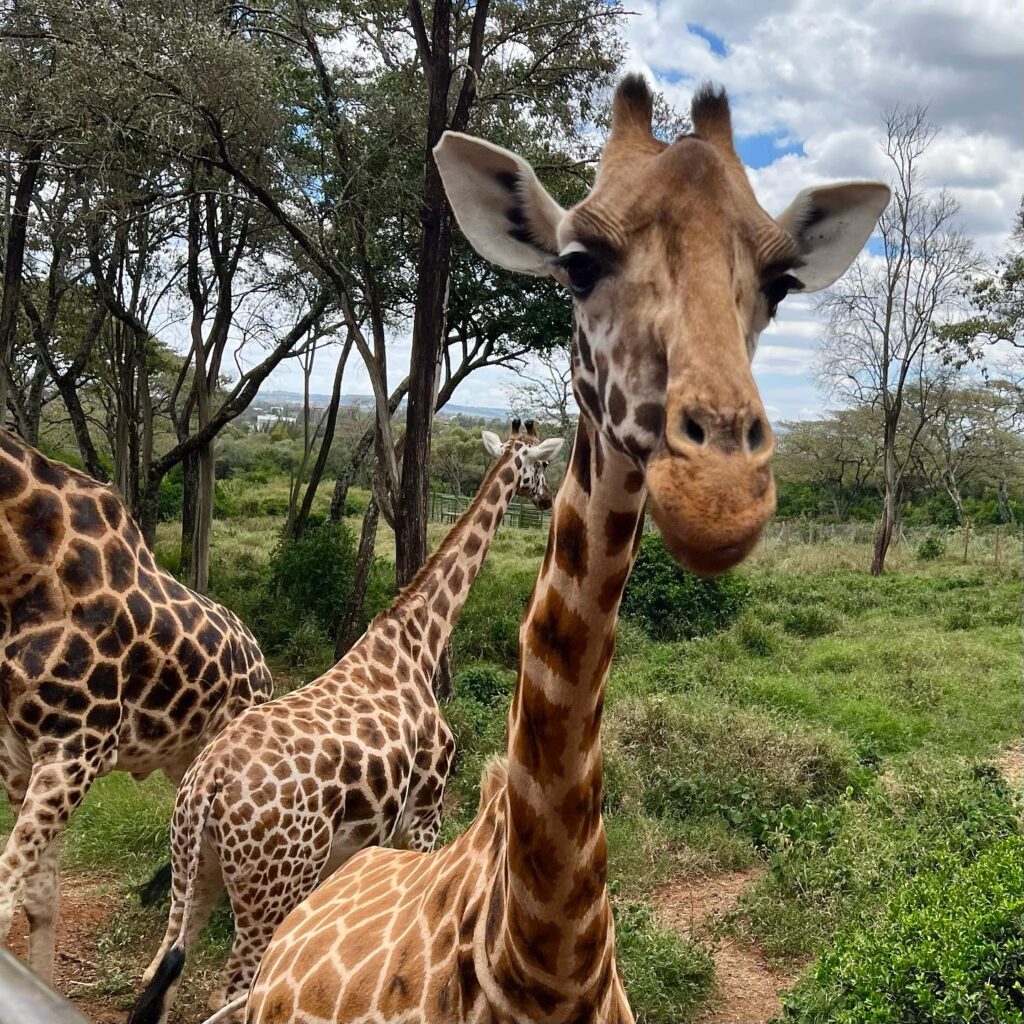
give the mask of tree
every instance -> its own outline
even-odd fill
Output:
[[[822,376],[834,391],[856,405],[867,404],[881,413],[883,505],[871,563],[872,575],[882,574],[896,522],[905,475],[918,438],[933,410],[929,395],[942,375],[937,369],[943,362],[936,328],[954,309],[960,294],[960,283],[979,265],[975,249],[958,224],[959,205],[945,189],[931,197],[925,191],[918,164],[937,134],[924,108],[895,107],[885,115],[885,152],[892,168],[893,201],[880,218],[881,255],[863,254],[839,283],[823,295],[818,307],[828,316],[822,355]],[[906,417],[911,391],[916,422],[901,452],[896,442]]]
[[[556,424],[560,435],[569,442],[574,432],[577,412],[572,390],[571,349],[568,337],[563,342],[549,351],[537,353],[533,361],[533,368],[523,371],[516,386],[508,389],[510,406],[514,414],[523,419],[533,419]]]

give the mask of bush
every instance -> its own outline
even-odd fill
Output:
[[[484,663],[469,666],[456,674],[453,683],[453,691],[474,700],[483,706],[492,707],[509,698],[514,688],[514,675],[495,666]]]
[[[616,958],[637,1024],[671,1024],[690,1019],[693,1011],[709,994],[714,976],[714,966],[711,956],[705,948],[658,925],[647,903],[619,903],[613,905],[616,919]]]
[[[934,534],[930,534],[921,541],[916,550],[916,556],[918,560],[925,561],[932,561],[941,558],[945,553],[946,546],[944,540],[938,535]]]
[[[842,617],[826,605],[813,605],[809,604],[792,608],[783,617],[783,628],[790,634],[807,638],[815,638],[827,635],[838,631],[842,624]]]
[[[301,620],[289,633],[282,645],[280,653],[287,666],[307,674],[319,675],[334,662],[334,648],[330,636],[316,619],[310,617]]]
[[[1007,1024],[1024,1024],[1024,840],[1017,834],[994,844],[971,863],[947,855],[936,869],[920,873],[899,893],[880,924],[860,927],[840,937],[816,965],[807,983],[786,1002],[784,1020],[805,1024]]]
[[[351,589],[355,558],[355,543],[350,530],[344,525],[335,525],[311,518],[307,531],[298,540],[282,540],[271,554],[264,612],[264,633],[271,647],[281,647],[300,623],[315,623],[326,637],[333,636]]]
[[[487,661],[511,668],[518,665],[518,639],[521,620],[536,577],[536,569],[532,566],[521,568],[497,568],[486,563],[474,583],[454,633],[452,642],[457,665],[479,660]]]
[[[731,574],[705,579],[681,569],[658,534],[648,534],[642,539],[638,556],[622,602],[622,615],[638,620],[652,638],[664,640],[686,639],[709,634],[725,627],[734,619],[749,596],[749,585],[742,576]]]

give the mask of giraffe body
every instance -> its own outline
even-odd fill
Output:
[[[724,93],[699,89],[693,105],[694,134],[667,144],[651,135],[652,96],[641,78],[626,77],[615,94],[611,132],[592,193],[570,212],[560,209],[521,158],[482,141],[448,132],[434,152],[449,199],[464,233],[483,256],[508,269],[553,276],[571,290],[575,304],[573,387],[581,411],[569,471],[556,499],[546,555],[521,628],[519,677],[509,716],[507,761],[487,774],[477,819],[451,847],[427,854],[369,849],[352,859],[285,920],[266,951],[246,1005],[246,1024],[474,1021],[616,1024],[633,1020],[616,968],[613,920],[606,886],[607,854],[603,823],[600,724],[619,604],[640,541],[646,499],[675,557],[698,572],[718,572],[740,561],[752,548],[774,506],[771,434],[749,365],[757,337],[786,291],[824,287],[837,278],[865,241],[889,194],[885,186],[863,183],[804,192],[777,222],[759,207],[733,148],[729,109]]]
[[[254,638],[232,612],[185,588],[155,562],[123,504],[111,489],[72,469],[50,460],[0,429],[0,746],[0,777],[18,817],[0,860],[0,940],[5,938],[20,895],[30,922],[30,965],[46,981],[52,980],[58,873],[52,843],[94,779],[116,768],[142,778],[159,768],[176,784],[201,748],[245,708],[270,698],[272,679]]]
[[[145,977],[146,988],[131,1016],[134,1024],[146,1024],[167,1015],[176,973],[160,965],[175,964],[179,972],[186,952],[225,885],[235,914],[235,944],[212,1004],[218,1007],[245,989],[278,923],[331,871],[365,846],[387,843],[423,852],[432,848],[440,826],[441,802],[455,745],[431,687],[434,670],[510,499],[520,492],[548,505],[542,471],[551,452],[562,443],[516,434],[504,445],[491,434],[488,449],[499,456],[469,508],[392,608],[377,617],[360,640],[331,670],[305,687],[240,715],[198,758],[180,787],[172,823],[173,902],[165,938]]]

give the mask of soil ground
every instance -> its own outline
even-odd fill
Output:
[[[763,876],[762,868],[691,878],[671,883],[658,893],[655,900],[656,912],[661,921],[685,937],[699,938],[711,948],[716,970],[716,988],[713,1001],[694,1024],[762,1024],[775,1018],[781,1010],[780,992],[794,983],[797,974],[784,972],[772,966],[758,947],[740,942],[733,937],[718,935],[715,927],[732,908],[746,888]]]

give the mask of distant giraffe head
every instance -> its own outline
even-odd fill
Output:
[[[803,190],[777,219],[758,204],[734,147],[729,105],[725,93],[704,85],[692,103],[693,132],[668,143],[652,135],[652,94],[640,76],[627,76],[614,98],[611,132],[591,194],[571,210],[563,210],[545,190],[526,160],[484,141],[448,132],[434,151],[450,201],[463,232],[482,256],[505,268],[555,278],[572,292],[575,315],[573,382],[579,407],[606,442],[643,468],[655,518],[675,555],[698,572],[718,572],[740,561],[753,547],[776,503],[772,471],[773,435],[749,365],[759,336],[788,292],[813,292],[833,284],[860,251],[890,196],[883,183],[854,182]]]
[[[504,443],[493,431],[483,430],[482,437],[485,450],[492,456],[496,458],[511,449],[523,448],[523,459],[517,492],[517,496],[531,500],[541,511],[552,507],[552,496],[545,474],[550,461],[563,446],[563,438],[554,437],[541,441],[536,433],[534,420],[526,420],[524,424],[519,418],[513,420],[509,437]]]

